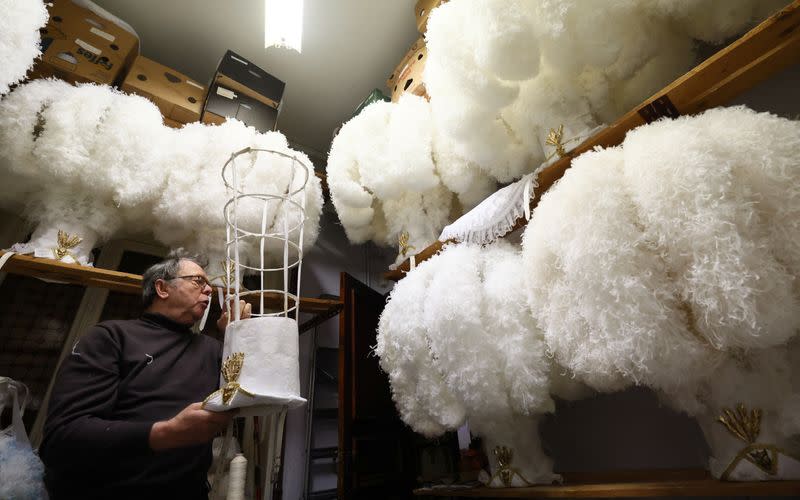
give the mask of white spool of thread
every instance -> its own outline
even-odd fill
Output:
[[[243,454],[239,453],[231,460],[229,474],[227,500],[244,500],[245,481],[246,477],[247,461]]]

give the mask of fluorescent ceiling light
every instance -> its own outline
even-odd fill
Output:
[[[303,0],[265,0],[265,48],[272,46],[293,49],[301,54],[302,40]]]

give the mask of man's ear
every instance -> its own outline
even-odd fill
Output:
[[[162,279],[157,279],[155,283],[155,290],[159,298],[165,299],[169,296],[168,285],[166,281]]]

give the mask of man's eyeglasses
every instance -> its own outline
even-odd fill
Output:
[[[201,275],[185,275],[183,276],[178,276],[171,279],[183,279],[191,281],[196,288],[203,289],[207,286],[211,286],[208,280],[205,276]]]

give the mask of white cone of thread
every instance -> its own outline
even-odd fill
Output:
[[[242,453],[238,453],[231,461],[230,465],[228,489],[227,500],[244,500],[245,483],[247,467],[247,460]]]

